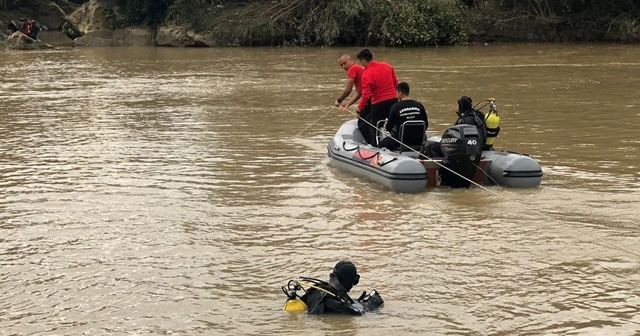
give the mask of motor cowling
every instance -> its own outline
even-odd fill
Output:
[[[478,168],[482,153],[483,144],[476,125],[460,124],[448,128],[444,133],[441,140],[441,149],[444,156],[443,168],[440,168],[441,184],[450,186],[454,188],[468,188]]]

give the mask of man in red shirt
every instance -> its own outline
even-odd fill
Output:
[[[364,69],[361,65],[355,64],[349,54],[342,54],[338,59],[338,63],[347,73],[347,79],[344,90],[334,103],[336,107],[341,105],[347,108],[356,102],[361,96],[362,87],[361,86],[361,80]],[[354,86],[356,90],[356,94],[347,102],[342,103],[352,92]]]
[[[359,115],[365,110],[367,103],[371,103],[369,116],[368,120],[372,126],[368,126],[369,135],[365,137],[371,145],[377,145],[376,140],[376,131],[375,127],[378,121],[388,118],[390,107],[398,101],[395,88],[398,82],[394,69],[388,64],[383,62],[374,61],[373,56],[369,49],[364,49],[357,54],[358,59],[365,70],[362,76],[362,85],[361,98],[357,110]]]
[[[347,54],[343,54],[338,58],[338,63],[343,69],[347,71],[347,80],[342,94],[334,103],[334,105],[345,111],[361,98],[362,86],[362,76],[365,70],[363,66],[354,63],[350,56]],[[366,121],[369,119],[369,103],[362,113],[358,113],[358,127],[362,134],[364,139],[367,143],[371,143],[369,127]],[[350,94],[354,85],[356,89],[356,94],[347,102],[343,102]]]

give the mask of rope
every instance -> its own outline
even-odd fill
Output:
[[[318,122],[325,117],[328,113],[332,111],[333,108],[329,108],[324,114],[322,114],[320,118],[319,118],[315,121],[311,123],[306,127],[294,135],[295,138],[305,131]]]

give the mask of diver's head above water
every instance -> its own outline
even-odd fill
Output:
[[[344,289],[345,292],[349,292],[352,288],[354,286],[358,284],[360,276],[357,272],[356,266],[352,262],[348,261],[339,261],[335,266],[332,272],[330,273],[329,282],[331,286],[339,290]]]

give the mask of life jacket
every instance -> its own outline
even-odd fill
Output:
[[[494,145],[496,137],[498,136],[500,129],[499,125],[500,119],[496,111],[491,111],[485,115],[485,123],[487,136],[486,141],[486,148],[490,148]]]

